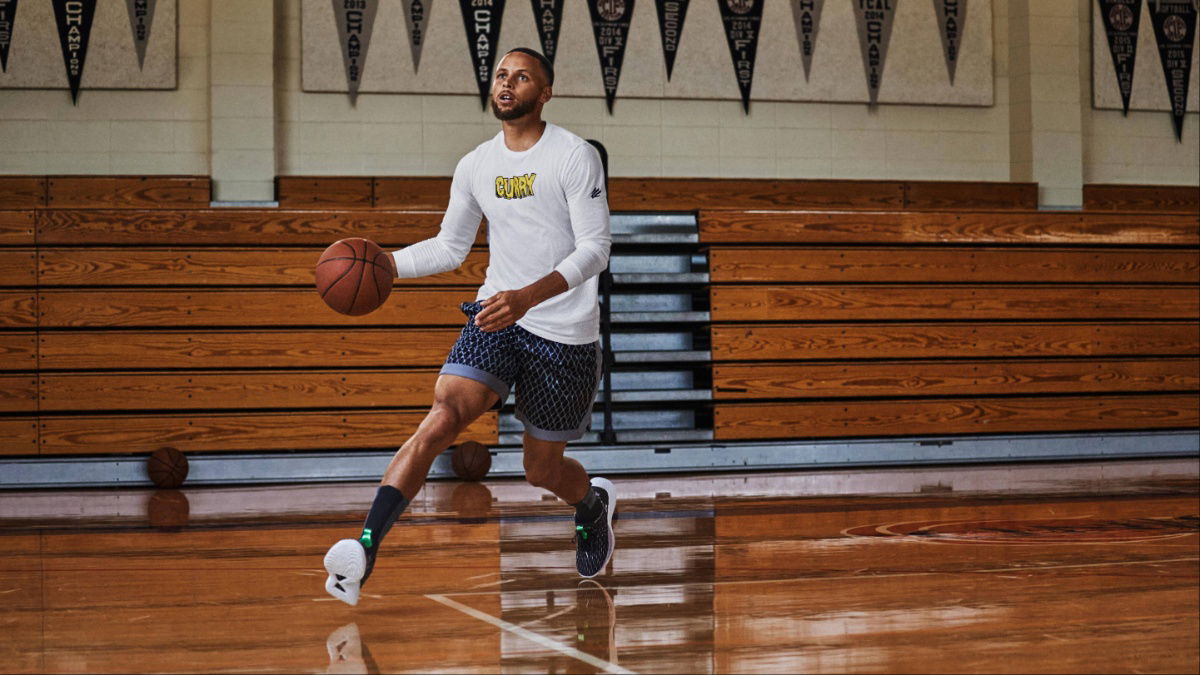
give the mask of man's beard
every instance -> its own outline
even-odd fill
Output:
[[[491,97],[491,108],[494,115],[498,120],[505,121],[510,121],[524,116],[532,112],[536,105],[536,100],[530,100],[523,103],[518,102],[512,107],[506,111],[502,111],[497,104],[496,97]]]

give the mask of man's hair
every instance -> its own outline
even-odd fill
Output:
[[[548,86],[552,86],[554,82],[554,70],[550,61],[541,53],[533,49],[525,47],[516,47],[508,51],[505,55],[517,52],[532,56],[541,66],[547,79]]]

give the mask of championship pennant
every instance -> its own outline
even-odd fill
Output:
[[[68,82],[70,88],[73,104],[77,104],[79,90],[84,69],[89,41],[97,0],[52,0]]]
[[[812,60],[815,48],[821,12],[823,7],[823,0],[791,0],[794,21],[802,58],[805,80],[809,80]]]
[[[345,67],[349,94],[352,105],[356,105],[356,99],[363,75],[369,44],[379,0],[331,0]]]
[[[1150,14],[1171,104],[1174,127],[1178,142],[1182,140],[1182,131],[1186,105],[1197,20],[1197,9],[1191,0],[1150,0]]]
[[[938,21],[939,33],[941,37],[950,83],[953,87],[962,37],[966,22],[967,0],[933,0]]]
[[[146,49],[149,40],[151,27],[154,15],[156,0],[126,0],[132,35],[138,58],[139,70],[143,69]]]
[[[8,57],[13,31],[18,0],[0,0],[0,71],[6,72]]]
[[[1130,104],[1142,3],[1141,0],[1098,0],[1099,6],[1123,105],[1123,114],[1127,116]]]
[[[870,106],[876,104],[882,78],[893,22],[897,0],[854,0],[855,15],[869,94]]]
[[[482,106],[486,110],[489,96],[492,75],[500,33],[501,22],[504,11],[505,0],[459,0],[465,30]]]
[[[432,0],[403,0],[404,17],[408,31],[410,46],[410,50],[415,72],[419,69],[419,64],[431,8]]]
[[[553,65],[557,47],[559,34],[561,29],[564,0],[531,0],[534,17],[542,49],[543,54]]]
[[[620,77],[622,64],[627,42],[629,28],[634,6],[634,0],[588,0],[588,4],[603,81],[608,111],[612,113],[613,105]]]
[[[670,81],[687,11],[689,0],[655,0],[662,47],[666,66],[667,78]]]
[[[718,0],[721,15],[737,81],[741,94],[744,112],[748,114],[751,89],[764,0]]]

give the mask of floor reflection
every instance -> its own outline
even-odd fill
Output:
[[[935,474],[903,474],[909,490],[785,494],[788,485],[818,485],[814,474],[754,478],[748,493],[705,497],[685,478],[631,479],[616,526],[618,546],[609,570],[590,581],[575,574],[569,507],[526,487],[504,482],[431,484],[431,490],[395,528],[359,606],[353,609],[323,596],[320,560],[328,544],[358,526],[362,514],[348,506],[371,486],[305,491],[294,486],[220,491],[121,491],[73,500],[71,493],[0,494],[0,661],[7,672],[500,672],[513,673],[672,672],[997,672],[1196,671],[1200,664],[1200,489],[1196,462],[1045,467],[1036,479],[1027,467],[1002,467],[1005,489],[962,491],[957,486],[1000,480],[973,467],[960,479],[943,467]],[[861,486],[861,476],[823,476],[827,484]],[[334,506],[321,511],[315,493]]]
[[[357,623],[352,622],[339,627],[330,634],[326,641],[326,647],[329,657],[329,667],[323,672],[333,675],[374,675],[380,673],[379,667],[372,656],[369,649],[362,640]]]

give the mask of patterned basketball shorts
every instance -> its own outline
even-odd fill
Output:
[[[590,426],[592,409],[601,376],[602,362],[600,343],[574,345],[555,342],[530,333],[516,324],[496,332],[484,332],[475,325],[474,318],[483,309],[478,302],[462,303],[462,309],[468,320],[440,373],[466,377],[484,383],[499,394],[498,407],[504,403],[510,390],[515,392],[516,415],[524,424],[527,432],[536,438],[548,441],[568,441],[580,438]]]

